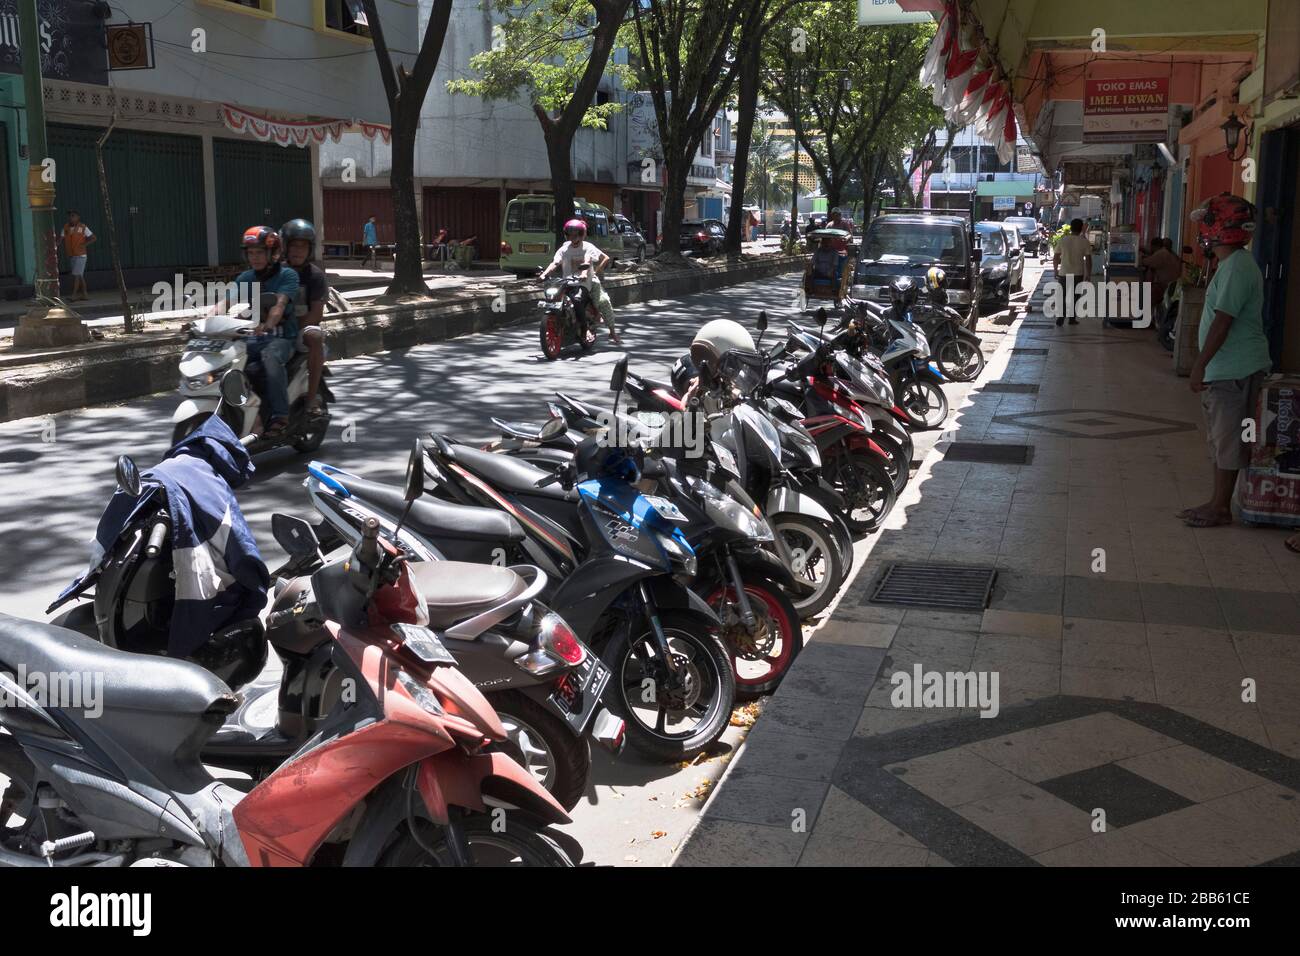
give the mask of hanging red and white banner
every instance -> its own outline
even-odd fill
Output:
[[[327,138],[337,143],[343,132],[358,130],[368,139],[374,139],[376,135],[380,135],[385,143],[390,142],[391,128],[382,124],[337,119],[308,121],[276,119],[224,103],[219,107],[223,122],[233,132],[250,135],[263,142],[273,142],[286,147],[291,146],[306,147],[310,142],[324,143]]]

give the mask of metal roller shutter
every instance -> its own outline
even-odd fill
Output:
[[[244,230],[253,225],[267,225],[277,229],[287,220],[297,217],[312,218],[312,174],[309,149],[219,138],[213,140],[215,189],[217,212],[219,261],[224,265],[241,262],[240,238]]]

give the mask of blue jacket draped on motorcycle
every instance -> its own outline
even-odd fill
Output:
[[[175,445],[158,465],[142,474],[143,493],[137,501],[120,490],[114,494],[98,524],[89,571],[63,592],[60,600],[76,591],[88,575],[97,574],[102,556],[112,547],[120,532],[143,510],[155,507],[155,496],[164,493],[172,524],[172,557],[175,574],[176,600],[169,631],[168,656],[187,657],[203,644],[214,630],[239,621],[258,617],[266,602],[269,574],[233,493],[255,472],[250,456],[232,430],[215,415],[193,433]]]

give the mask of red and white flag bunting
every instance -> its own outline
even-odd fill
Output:
[[[391,129],[388,125],[348,120],[329,120],[303,121],[275,119],[224,103],[219,107],[222,119],[227,128],[235,132],[248,134],[263,142],[273,142],[286,147],[291,145],[305,147],[311,142],[322,143],[328,138],[337,143],[344,132],[359,131],[368,139],[374,139],[377,134],[388,144],[391,138]]]
[[[920,84],[934,88],[933,103],[944,111],[946,120],[962,127],[973,125],[981,138],[995,146],[1000,160],[1008,163],[1015,154],[1016,124],[1010,87],[1006,82],[995,78],[994,63],[986,51],[978,45],[973,22],[962,22],[961,9],[956,0],[946,0],[945,9],[920,71]]]

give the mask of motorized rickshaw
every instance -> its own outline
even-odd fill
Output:
[[[807,237],[814,242],[814,250],[803,277],[803,288],[806,299],[831,300],[837,306],[843,301],[852,283],[856,257],[849,254],[847,248],[852,233],[842,229],[824,228],[811,231]]]

